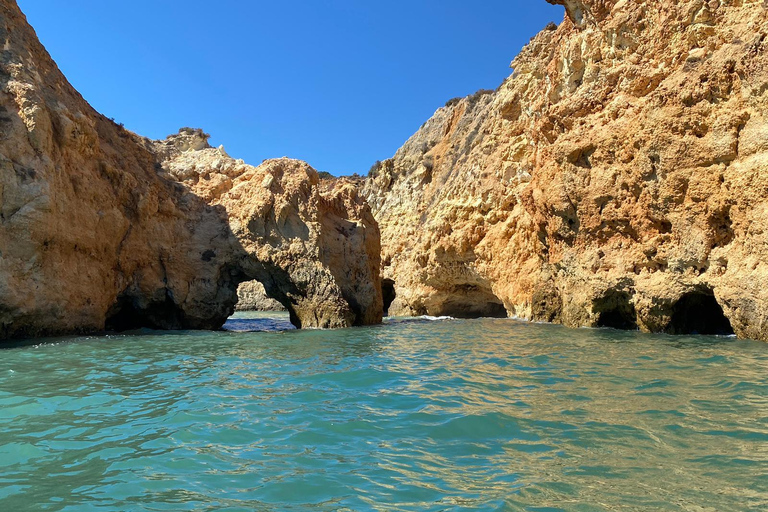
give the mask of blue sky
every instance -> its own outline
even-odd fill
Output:
[[[306,160],[316,168],[338,174],[365,173],[374,161],[390,157],[403,142],[449,98],[467,95],[481,88],[495,89],[510,72],[508,65],[524,44],[550,21],[561,22],[564,11],[541,0],[390,0],[382,3],[363,0],[205,0],[134,0],[123,2],[108,0],[17,0],[33,27],[70,81],[96,109],[142,135],[160,139],[184,126],[201,127],[212,135],[212,145],[224,144],[230,155],[256,165],[266,158],[288,156]]]

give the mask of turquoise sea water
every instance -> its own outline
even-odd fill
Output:
[[[228,325],[234,330],[266,329],[274,332],[146,332],[120,336],[70,338],[0,350],[0,511],[230,511],[443,510],[576,511],[638,510],[711,511],[768,510],[768,344],[727,338],[655,336],[608,330],[576,330],[504,320],[393,320],[382,326],[334,331],[274,331],[288,326],[285,315],[241,315]]]

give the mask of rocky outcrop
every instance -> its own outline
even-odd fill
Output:
[[[38,40],[13,1],[0,0],[0,133],[0,338],[141,327],[183,328],[214,328],[220,326],[236,299],[236,270],[227,256],[236,252],[223,207],[210,206],[179,184],[159,176],[156,158],[131,133],[94,111],[67,82]],[[208,249],[222,257],[205,258]]]
[[[238,311],[284,311],[285,309],[280,303],[275,300],[268,297],[263,285],[258,280],[242,282],[238,288],[238,300],[235,310]]]
[[[559,27],[550,26],[534,38],[513,62],[514,73],[495,91],[485,91],[442,107],[393,157],[375,167],[363,189],[383,232],[382,277],[390,284],[391,313],[492,315],[502,313],[527,319],[557,322],[570,326],[608,326],[669,333],[734,331],[740,337],[768,340],[768,125],[765,114],[768,109],[768,10],[762,0],[680,1],[550,0],[567,8],[567,17]]]
[[[227,158],[221,150],[209,149],[205,140],[184,135],[164,144],[153,144],[94,111],[64,78],[13,1],[0,0],[0,235],[0,338],[47,335],[142,327],[211,329],[220,327],[235,307],[239,282],[258,278],[292,313],[292,318],[298,326],[334,327],[378,322],[381,318],[378,230],[369,210],[352,185],[343,181],[321,184],[316,172],[304,163],[288,160],[271,161],[255,169]],[[162,169],[161,162],[168,163],[173,175]],[[199,145],[184,147],[184,141]]]
[[[222,148],[211,148],[207,142],[207,135],[199,130],[183,129],[179,134],[154,144],[168,173],[183,183],[208,204],[224,207],[228,214],[230,227],[244,251],[237,264],[246,279],[262,282],[268,296],[280,302],[291,314],[292,323],[298,327],[341,327],[379,323],[382,317],[382,299],[379,274],[380,260],[380,243],[378,226],[367,203],[362,199],[354,182],[346,179],[321,180],[317,172],[304,162],[287,158],[268,160],[256,168],[229,157]]]

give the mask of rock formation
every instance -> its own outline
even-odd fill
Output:
[[[222,148],[211,148],[207,142],[208,136],[199,130],[182,129],[179,134],[155,143],[155,149],[167,171],[209,204],[221,206],[228,212],[230,228],[245,252],[238,260],[238,266],[248,280],[257,280],[262,283],[268,296],[275,299],[288,309],[293,323],[298,327],[341,327],[379,323],[382,316],[382,300],[379,275],[380,259],[379,229],[368,205],[362,198],[355,183],[349,179],[320,180],[317,172],[304,162],[287,158],[268,160],[256,168],[229,157]]]
[[[233,310],[239,281],[258,278],[292,311],[292,318],[300,326],[341,326],[378,322],[381,312],[378,270],[378,231],[368,209],[351,184],[321,185],[316,173],[304,163],[287,160],[270,161],[257,169],[229,163],[227,176],[210,173],[197,174],[204,162],[187,155],[174,143],[154,145],[94,111],[63,77],[13,0],[0,0],[0,187],[0,338],[47,335],[140,327],[218,329]],[[177,158],[170,165],[182,184],[161,168],[171,152]],[[201,155],[219,151],[205,146],[184,148]],[[199,183],[209,178],[223,181],[218,186],[202,187]],[[183,160],[197,166],[184,170]]]
[[[235,252],[223,207],[211,207],[177,183],[159,176],[155,156],[136,141],[135,136],[93,110],[66,81],[12,0],[1,0],[0,5],[0,91],[0,338],[77,332],[147,326],[173,328],[214,328],[221,324],[235,300],[235,270],[227,258],[205,258],[207,249],[225,255]]]
[[[241,283],[238,288],[238,301],[235,308],[236,311],[283,311],[286,309],[277,301],[268,297],[263,285],[258,281],[254,280]]]
[[[741,337],[768,340],[768,39],[768,8],[763,0],[657,0],[548,0],[566,7],[567,15],[561,26],[551,25],[535,37],[512,63],[515,72],[497,89],[447,103],[390,159],[375,166],[363,189],[383,232],[382,273],[391,313],[422,314],[508,315],[575,326],[606,326],[672,333],[735,333]]]

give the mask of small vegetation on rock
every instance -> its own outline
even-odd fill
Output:
[[[496,91],[488,89],[487,89],[480,89],[468,97],[470,102],[474,102],[478,100],[480,98],[485,95],[492,94]]]
[[[445,107],[448,108],[452,107],[458,104],[463,98],[461,97],[455,97],[445,102]]]
[[[382,165],[382,162],[378,159],[371,167],[368,172],[367,177],[371,178],[375,177],[378,173],[378,172]]]

